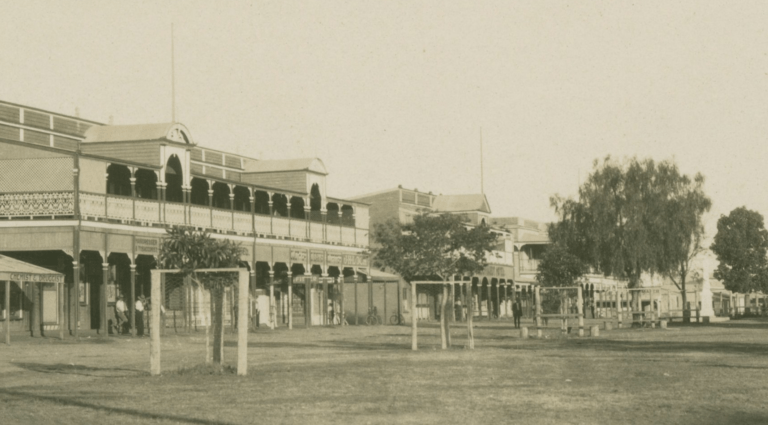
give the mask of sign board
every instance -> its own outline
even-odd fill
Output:
[[[368,262],[368,257],[360,255],[347,254],[343,256],[343,263],[345,266],[356,267],[368,267],[369,263]]]
[[[64,276],[62,275],[33,274],[29,273],[10,273],[10,280],[18,282],[35,282],[58,283],[64,283]]]
[[[315,275],[300,275],[296,276],[293,276],[292,281],[293,279],[293,284],[305,284],[309,283],[314,284],[333,284],[335,279],[336,278],[330,277],[323,277]]]
[[[307,251],[305,250],[292,250],[294,249],[290,250],[290,259],[291,263],[306,264],[308,264],[307,259],[308,261]]]
[[[330,266],[338,266],[338,267],[342,266],[343,259],[342,255],[338,254],[334,254],[328,253],[327,256],[327,265]]]
[[[140,237],[135,237],[134,242],[134,255],[149,255],[158,256],[159,254],[160,241],[156,238]]]
[[[322,251],[310,251],[310,260],[311,264],[317,264],[321,265],[325,264],[325,253]]]

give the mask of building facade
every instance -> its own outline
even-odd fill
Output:
[[[308,314],[308,324],[328,323],[327,305],[334,304],[337,312],[343,307],[343,276],[355,283],[358,271],[368,271],[368,206],[365,202],[333,198],[327,194],[325,165],[317,158],[276,161],[265,161],[198,145],[188,127],[180,123],[128,125],[110,125],[0,101],[0,253],[65,274],[65,290],[56,297],[38,298],[34,288],[14,287],[10,311],[3,311],[17,330],[30,330],[31,305],[37,302],[63,303],[63,317],[49,315],[42,324],[42,331],[65,328],[72,332],[93,329],[107,334],[116,296],[149,295],[149,270],[154,267],[161,240],[170,226],[187,226],[240,243],[245,249],[241,265],[250,269],[254,311],[258,309],[261,323],[285,323],[289,306],[297,321]],[[287,287],[297,276],[318,276],[304,279],[288,300]],[[173,307],[168,293],[165,310]]]

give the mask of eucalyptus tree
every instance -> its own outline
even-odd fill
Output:
[[[553,242],[565,246],[591,269],[614,277],[628,280],[630,289],[638,287],[643,273],[659,273],[671,276],[685,298],[685,284],[692,258],[701,251],[701,242],[704,232],[701,216],[711,208],[711,202],[703,191],[704,177],[697,173],[693,178],[681,173],[673,161],[656,162],[650,159],[639,160],[635,157],[620,163],[607,157],[602,161],[594,160],[592,173],[578,190],[578,199],[566,199],[556,195],[550,201],[560,220],[550,226],[550,237]]]

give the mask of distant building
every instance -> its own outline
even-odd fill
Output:
[[[370,204],[370,226],[393,219],[405,224],[411,222],[414,216],[424,212],[445,213],[461,215],[472,225],[486,225],[499,236],[497,248],[488,253],[488,266],[484,272],[471,278],[475,316],[481,317],[511,317],[511,303],[515,294],[523,300],[526,310],[530,315],[530,288],[535,282],[536,269],[545,245],[549,243],[545,224],[512,217],[494,217],[485,194],[441,195],[398,187],[391,189],[352,197],[353,200]],[[440,292],[423,285],[419,289],[416,302],[419,317],[423,319],[434,319],[439,313]],[[461,285],[455,284],[452,288],[454,303],[465,309]],[[408,300],[409,292],[403,289],[402,294],[405,316],[410,316],[412,300]],[[401,287],[406,284],[401,280]]]

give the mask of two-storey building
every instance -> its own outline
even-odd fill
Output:
[[[149,270],[154,267],[161,239],[169,226],[187,226],[212,232],[214,236],[239,242],[247,250],[240,260],[251,272],[251,291],[258,300],[273,294],[271,305],[261,308],[261,322],[284,322],[289,304],[297,321],[308,310],[312,323],[325,323],[327,303],[343,299],[335,280],[323,279],[306,294],[299,284],[290,303],[284,295],[287,284],[300,275],[339,277],[355,275],[356,270],[368,267],[368,205],[363,202],[329,197],[326,185],[327,171],[321,159],[261,160],[197,144],[189,128],[180,123],[128,125],[110,125],[0,101],[0,253],[66,274],[64,293],[41,298],[36,287],[13,287],[9,314],[16,329],[29,330],[30,304],[44,301],[41,311],[59,311],[50,305],[64,303],[64,317],[51,313],[43,320],[43,331],[65,327],[75,333],[79,329],[97,329],[106,334],[116,296],[149,295]],[[164,307],[173,310],[170,293]]]

